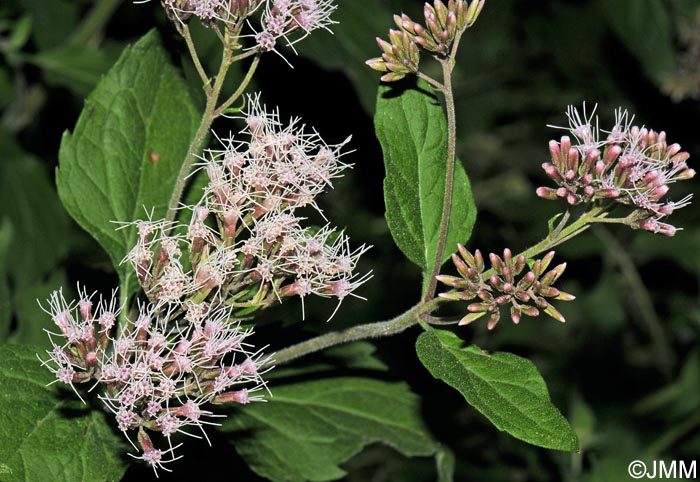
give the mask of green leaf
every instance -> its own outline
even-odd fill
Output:
[[[379,73],[369,68],[364,62],[371,58],[379,56],[381,52],[374,38],[379,36],[384,37],[389,28],[392,11],[380,2],[375,1],[365,2],[354,0],[337,0],[338,8],[331,17],[339,23],[332,27],[333,35],[321,32],[319,34],[310,36],[297,46],[300,55],[311,59],[326,69],[342,71],[351,81],[366,112],[372,113],[375,107],[375,96]]]
[[[7,133],[0,131],[0,206],[0,216],[5,216],[11,221],[13,228],[13,236],[7,268],[12,280],[18,288],[30,285],[54,269],[57,263],[67,255],[71,242],[71,227],[70,220],[60,205],[59,200],[46,172],[39,161],[21,150]]]
[[[450,331],[431,330],[420,335],[416,344],[418,357],[431,374],[459,391],[470,404],[490,420],[498,429],[506,432],[518,439],[542,447],[566,451],[579,451],[579,442],[577,436],[567,421],[550,401],[546,385],[536,368],[530,361],[509,353],[501,352],[489,354],[474,346],[464,348],[462,340]]]
[[[114,221],[131,221],[145,217],[144,209],[153,210],[153,218],[158,219],[165,215],[179,169],[198,125],[199,115],[177,70],[170,64],[155,32],[151,32],[132,46],[126,48],[120,58],[88,98],[84,109],[72,134],[65,132],[61,144],[57,180],[59,196],[72,217],[99,242],[117,267],[136,240],[136,227],[116,231]],[[118,268],[124,292],[131,293],[135,287],[133,271],[126,264]],[[157,152],[160,160],[156,163],[151,161],[150,152]]]
[[[549,219],[547,223],[548,225],[548,234],[552,234],[552,233],[555,229],[557,225],[557,223],[564,214],[565,213],[558,213]]]
[[[231,432],[231,443],[256,473],[274,481],[324,481],[338,479],[346,473],[337,465],[344,463],[370,443],[383,442],[407,456],[429,456],[435,453],[437,446],[425,429],[420,418],[419,399],[402,383],[391,383],[368,379],[346,377],[307,382],[271,388],[272,394],[267,403],[254,403],[233,414],[224,425],[224,429]]]
[[[608,23],[615,33],[625,45],[630,53],[636,57],[648,77],[657,82],[663,80],[664,74],[675,72],[676,66],[676,51],[674,47],[673,33],[669,9],[662,0],[602,0],[597,3],[607,18]]]
[[[5,482],[23,481],[30,482],[35,481],[70,482],[78,480],[119,480],[125,471],[125,466],[119,455],[125,451],[125,445],[120,437],[111,430],[102,411],[91,410],[73,399],[70,394],[60,394],[56,384],[47,386],[53,379],[51,373],[40,365],[34,349],[21,345],[0,345],[0,440],[0,478]]]
[[[403,253],[413,262],[425,270],[432,266],[438,240],[444,193],[447,150],[447,126],[442,108],[435,97],[428,93],[429,86],[421,81],[418,88],[408,88],[398,95],[394,87],[382,86],[379,90],[375,120],[375,131],[383,149],[386,174],[384,182],[384,192],[386,207],[386,219],[394,240]],[[443,262],[455,251],[457,243],[466,243],[470,236],[476,217],[476,210],[468,177],[461,163],[457,161],[448,238]]]

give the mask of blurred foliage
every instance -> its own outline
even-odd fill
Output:
[[[456,480],[494,481],[623,480],[629,461],[647,456],[690,460],[700,452],[700,294],[700,210],[694,205],[673,215],[672,223],[686,228],[672,239],[621,229],[592,230],[557,250],[570,263],[561,288],[579,297],[565,308],[566,325],[536,318],[515,326],[503,323],[492,333],[478,323],[460,332],[461,337],[488,350],[506,350],[531,359],[543,374],[555,403],[573,424],[582,442],[581,454],[566,455],[531,446],[499,433],[455,391],[433,379],[414,356],[415,330],[377,343],[376,355],[387,367],[386,378],[406,380],[423,398],[423,413],[431,433],[454,452]],[[489,2],[461,46],[455,84],[458,114],[458,153],[471,179],[480,216],[469,245],[487,251],[525,248],[546,234],[546,223],[562,206],[537,200],[533,191],[544,178],[539,166],[548,156],[547,141],[558,134],[544,126],[565,124],[565,105],[597,102],[603,119],[612,120],[612,110],[620,105],[637,114],[636,121],[661,130],[691,153],[691,163],[700,157],[700,138],[695,134],[700,116],[700,2],[696,0],[501,0]],[[59,203],[53,183],[61,132],[74,128],[85,97],[126,46],[156,26],[175,62],[181,64],[195,101],[202,97],[183,45],[155,1],[141,6],[115,0],[6,0],[0,8],[0,339],[26,343],[47,343],[42,329],[49,324],[34,299],[45,300],[49,291],[81,281],[97,291],[110,291],[118,281],[105,252],[69,218]],[[266,313],[263,323],[278,323],[277,338],[262,341],[274,349],[317,332],[389,317],[412,305],[420,291],[420,273],[394,245],[383,217],[381,152],[370,119],[379,78],[361,62],[379,52],[373,38],[391,29],[393,12],[419,16],[422,4],[413,0],[340,0],[334,36],[322,32],[297,47],[301,57],[285,52],[294,69],[274,55],[265,59],[256,80],[269,105],[279,105],[283,116],[300,115],[333,143],[352,133],[355,169],[324,200],[328,217],[346,228],[354,243],[374,244],[359,270],[374,269],[374,277],[361,291],[370,301],[349,300],[329,325],[325,322],[334,305],[324,300],[307,301],[305,333],[299,331],[300,306],[292,304]],[[349,481],[382,480],[422,481],[436,478],[433,459],[409,459],[386,447],[375,444],[343,466]],[[255,478],[219,436],[213,435],[214,448],[196,443],[169,480],[191,477],[201,469],[193,460],[215,460],[210,470],[238,474],[243,481]],[[194,37],[206,49],[205,66],[217,62],[218,50],[205,28],[197,28]],[[149,470],[140,466],[129,469],[125,480],[141,480]],[[699,188],[696,180],[673,190],[676,199]],[[236,130],[235,124],[220,122],[217,128]]]

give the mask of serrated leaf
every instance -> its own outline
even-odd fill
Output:
[[[0,345],[0,440],[0,478],[7,482],[21,481],[28,482],[36,481],[71,482],[78,480],[119,480],[126,469],[120,455],[125,449],[122,439],[113,432],[107,423],[103,412],[89,409],[72,398],[70,394],[59,394],[57,385],[45,386],[54,379],[50,372],[41,366],[34,349],[23,345]]]
[[[435,97],[429,93],[429,87],[422,80],[416,88],[408,88],[399,94],[390,86],[380,87],[377,99],[377,111],[375,117],[375,130],[382,147],[386,174],[384,185],[387,224],[397,245],[410,260],[425,270],[432,266],[438,240],[444,193],[447,150],[447,126],[442,108]],[[476,217],[476,209],[468,177],[461,163],[457,160],[449,230],[443,262],[456,250],[457,243],[466,243],[470,236]]]
[[[85,107],[72,134],[66,132],[61,143],[57,181],[59,196],[72,217],[99,242],[117,267],[136,239],[135,227],[116,231],[114,221],[131,221],[145,217],[144,208],[154,211],[155,220],[165,215],[179,169],[198,124],[199,115],[178,72],[170,63],[155,32],[150,32],[134,45],[126,48],[118,61],[101,81],[86,101]],[[133,272],[127,265],[118,268],[123,290],[129,293],[135,288]],[[150,152],[158,152],[159,161],[155,164],[151,159]]]
[[[431,374],[459,391],[471,405],[484,415],[499,429],[523,441],[542,447],[566,451],[579,451],[579,441],[573,429],[550,400],[546,385],[536,368],[530,361],[509,353],[501,352],[490,354],[473,345],[465,348],[461,339],[451,332],[433,329],[420,335],[416,344],[418,357]]]
[[[420,418],[419,399],[402,383],[391,383],[368,379],[347,377],[307,382],[270,388],[273,394],[266,403],[253,403],[232,415],[224,425],[225,430],[231,432],[231,443],[256,473],[273,481],[324,481],[337,479],[346,474],[339,466],[370,443],[381,442],[390,446],[407,456],[431,456],[438,448],[425,429]]]

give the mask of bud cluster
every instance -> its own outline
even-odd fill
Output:
[[[576,299],[573,295],[563,292],[552,286],[564,272],[567,263],[561,264],[547,271],[555,253],[553,251],[529,265],[527,259],[521,255],[514,258],[510,250],[504,249],[503,258],[493,253],[489,254],[491,269],[485,273],[485,260],[478,249],[472,254],[462,244],[458,245],[459,253],[451,256],[460,277],[441,275],[437,277],[439,281],[454,289],[446,293],[440,293],[440,297],[451,300],[474,301],[467,306],[469,313],[460,320],[459,325],[465,325],[489,314],[488,330],[494,329],[500,318],[502,308],[509,307],[511,320],[516,324],[520,322],[522,315],[533,317],[539,316],[541,310],[553,318],[561,322],[565,321],[563,315],[551,305],[547,298],[566,301]]]
[[[394,16],[394,20],[399,30],[389,30],[389,42],[377,37],[378,43],[383,52],[381,57],[371,59],[366,62],[372,69],[386,73],[380,80],[387,82],[399,80],[409,74],[415,74],[419,71],[420,48],[437,58],[445,58],[451,56],[453,44],[465,30],[474,24],[484,5],[485,0],[449,0],[446,6],[442,0],[434,0],[433,4],[425,3],[424,8],[424,15],[425,25],[415,22],[408,15]]]
[[[547,176],[557,184],[559,188],[541,187],[536,190],[538,197],[553,200],[561,198],[571,205],[600,201],[614,203],[630,207],[634,210],[625,218],[625,222],[633,228],[673,236],[678,228],[660,221],[674,211],[689,204],[691,195],[677,202],[663,200],[674,182],[692,179],[696,172],[689,168],[686,162],[690,155],[677,144],[667,144],[666,133],[631,125],[632,121],[626,111],[618,110],[614,127],[601,139],[597,118],[584,115],[582,120],[576,108],[570,107],[568,112],[569,130],[575,139],[574,143],[570,136],[563,136],[560,141],[550,141],[551,162],[546,162],[542,166]]]

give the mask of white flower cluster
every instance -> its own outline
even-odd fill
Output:
[[[99,397],[114,415],[119,428],[136,449],[128,434],[137,430],[142,453],[139,457],[157,468],[166,469],[162,464],[176,460],[171,436],[178,432],[200,437],[187,431],[187,426],[196,426],[206,438],[203,425],[215,423],[204,419],[216,415],[203,408],[206,404],[238,403],[245,404],[262,398],[254,394],[265,386],[260,371],[269,360],[259,352],[254,352],[246,340],[253,330],[241,328],[240,323],[232,320],[229,308],[208,303],[184,306],[178,304],[156,305],[149,303],[141,304],[135,320],[126,322],[113,338],[110,334],[120,313],[114,295],[109,302],[101,300],[93,312],[92,297],[82,292],[78,302],[67,302],[60,290],[52,294],[47,311],[59,329],[60,333],[49,333],[53,346],[43,364],[55,374],[56,380],[71,385],[80,398],[73,384],[94,381],[93,389],[99,385],[103,390]],[[169,446],[165,451],[154,448],[146,429],[163,434]],[[64,337],[63,345],[53,343],[54,337]],[[185,319],[178,319],[177,311],[186,310]]]
[[[368,247],[350,248],[348,237],[329,226],[317,228],[301,226],[304,219],[295,213],[299,208],[310,207],[322,213],[315,200],[349,166],[339,161],[344,143],[329,146],[315,133],[306,133],[298,118],[283,126],[277,112],[266,112],[256,98],[249,98],[244,141],[224,140],[224,149],[207,152],[198,171],[209,178],[199,203],[185,208],[191,212],[189,225],[148,219],[126,223],[119,229],[136,228],[136,242],[123,261],[132,265],[145,295],[132,315],[122,314],[115,294],[94,306],[93,296],[79,290],[79,301],[67,302],[61,291],[53,292],[46,310],[60,330],[49,337],[63,337],[63,343],[54,343],[44,364],[55,374],[56,380],[68,384],[92,382],[103,390],[99,397],[115,416],[119,429],[127,435],[136,430],[142,458],[156,469],[177,458],[171,436],[179,432],[194,436],[186,427],[195,426],[202,431],[215,415],[204,407],[208,404],[244,403],[261,398],[253,394],[265,387],[260,373],[270,366],[270,358],[266,358],[247,341],[253,330],[242,327],[238,318],[293,296],[305,297],[311,294],[338,299],[338,305],[371,275],[354,275],[359,257]],[[168,450],[155,449],[147,431],[160,433],[168,441]]]
[[[187,208],[192,212],[189,226],[175,226],[171,223],[143,221],[137,222],[139,235],[135,246],[125,259],[134,266],[143,288],[153,303],[170,303],[181,300],[202,301],[212,293],[229,307],[252,310],[280,302],[284,297],[315,295],[335,298],[341,302],[369,278],[369,274],[358,276],[354,272],[359,258],[369,247],[363,246],[353,250],[346,235],[327,225],[321,228],[302,227],[303,218],[295,213],[300,208],[310,206],[323,215],[315,200],[349,166],[340,161],[341,149],[348,140],[338,145],[327,145],[315,132],[307,133],[297,118],[283,126],[277,112],[266,112],[256,97],[251,97],[245,118],[244,140],[224,139],[222,150],[209,150],[201,165],[209,180],[200,203]]]
[[[240,29],[246,24],[254,33],[244,33],[241,37],[253,37],[255,41],[255,48],[263,52],[274,51],[281,38],[287,47],[291,47],[315,30],[324,29],[335,23],[330,17],[337,7],[332,0],[162,0],[163,5],[170,16],[177,21],[183,23],[193,16],[199,18],[204,25],[211,26],[218,22],[229,26],[240,33]],[[262,13],[255,20],[251,20],[258,10]],[[259,29],[254,28],[253,24],[258,25]]]
[[[329,17],[336,8],[332,0],[272,0],[266,2],[261,21],[262,29],[255,36],[257,46],[263,51],[273,51],[280,38],[284,39],[287,46],[291,47],[297,42],[304,38],[311,32],[320,28],[328,29],[328,26],[334,23]]]

